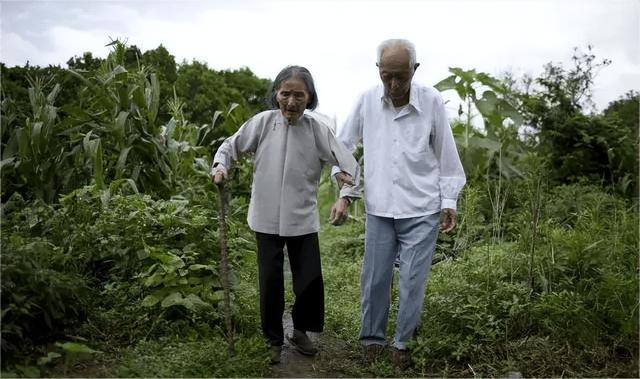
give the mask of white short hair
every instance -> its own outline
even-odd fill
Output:
[[[376,63],[379,64],[381,58],[382,52],[388,48],[392,47],[399,46],[405,49],[409,53],[410,61],[410,65],[413,69],[416,63],[416,52],[414,44],[408,40],[404,39],[389,39],[384,41],[378,46],[377,51],[377,59]]]

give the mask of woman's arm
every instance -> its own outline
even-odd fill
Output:
[[[215,182],[219,183],[225,179],[227,175],[227,169],[244,153],[253,153],[257,148],[265,118],[258,115],[250,119],[241,126],[236,133],[226,139],[218,149],[214,157],[211,174]]]

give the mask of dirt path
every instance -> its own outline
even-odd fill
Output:
[[[345,341],[331,337],[326,333],[316,333],[308,332],[309,337],[316,345],[319,351],[314,357],[305,356],[296,351],[294,347],[285,339],[285,343],[283,347],[280,364],[273,365],[273,377],[299,378],[320,377],[326,377],[339,378],[353,376],[348,374],[349,368],[358,363],[358,356],[353,347]],[[291,335],[293,331],[293,322],[291,317],[290,308],[284,311],[283,319],[283,323],[285,335]],[[290,283],[291,279],[291,274],[285,247],[285,258],[284,267],[285,281]]]
[[[299,378],[320,377],[332,377],[339,378],[349,376],[340,369],[340,365],[336,365],[336,358],[344,358],[348,356],[349,348],[346,342],[322,334],[314,333],[308,333],[309,336],[316,345],[319,351],[317,355],[313,357],[306,356],[297,352],[293,346],[286,340],[282,350],[281,361],[279,364],[273,366],[273,377]],[[290,335],[293,330],[293,325],[290,313],[287,309],[284,315],[283,319],[285,335]]]

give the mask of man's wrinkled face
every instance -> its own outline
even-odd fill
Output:
[[[303,80],[297,77],[293,77],[282,82],[277,92],[276,99],[282,114],[290,123],[294,123],[296,121],[303,115],[310,98],[307,88]]]
[[[411,66],[409,53],[404,48],[398,47],[391,47],[386,49],[382,52],[378,66],[379,74],[387,95],[393,100],[400,100],[408,96],[410,90],[412,78],[418,65]]]

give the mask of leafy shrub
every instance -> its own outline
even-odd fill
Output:
[[[543,196],[547,201],[537,228],[538,240],[535,248],[517,241],[495,245],[482,245],[468,251],[457,260],[446,260],[434,266],[427,293],[421,331],[414,345],[416,363],[423,371],[451,367],[463,370],[474,362],[482,362],[482,375],[506,375],[498,367],[512,367],[528,376],[558,376],[565,370],[579,376],[636,376],[638,369],[631,364],[633,358],[638,356],[638,319],[637,234],[638,214],[621,199],[594,187],[573,185],[558,187]],[[530,209],[523,207],[513,216],[522,229],[532,228]],[[560,359],[553,350],[570,354],[570,358]],[[524,232],[515,238],[531,238],[531,232]],[[537,347],[547,352],[537,351],[522,346]]]
[[[508,338],[518,338],[526,329],[526,314],[528,307],[529,289],[521,281],[512,279],[512,267],[517,267],[519,262],[513,262],[513,251],[503,247],[478,247],[470,251],[461,259],[443,261],[434,266],[428,286],[421,331],[414,347],[419,364],[427,364],[423,359],[434,359],[473,360],[489,348]]]
[[[17,352],[24,342],[46,337],[41,332],[44,325],[51,334],[63,333],[66,327],[79,325],[87,311],[94,326],[98,325],[102,335],[120,337],[143,336],[153,331],[162,332],[160,325],[171,326],[160,321],[158,315],[163,315],[167,320],[180,319],[190,320],[199,315],[214,325],[220,317],[216,307],[221,298],[221,288],[217,272],[218,250],[214,207],[194,205],[183,199],[153,200],[149,195],[112,193],[91,187],[82,188],[67,195],[55,206],[38,203],[26,204],[17,194],[3,207],[2,242],[3,336],[8,342],[2,346]],[[245,223],[233,220],[241,216],[242,212],[230,215],[230,236],[234,236]],[[242,239],[234,242],[238,254],[247,248]],[[157,307],[171,312],[149,313],[147,307]],[[122,320],[133,328],[122,328]],[[97,292],[101,296],[89,296]],[[87,287],[96,288],[90,292]]]
[[[26,352],[24,347],[45,342],[67,326],[83,319],[93,291],[88,288],[86,278],[80,273],[68,270],[72,265],[67,264],[67,259],[60,248],[39,237],[27,239],[14,235],[3,241],[1,270],[2,282],[2,354],[22,354]]]

